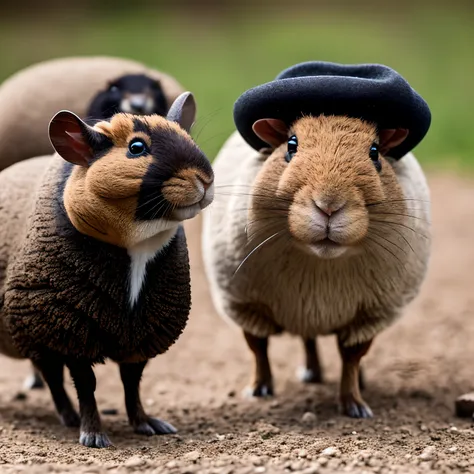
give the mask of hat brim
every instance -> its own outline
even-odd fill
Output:
[[[413,149],[425,136],[430,126],[431,120],[430,109],[424,100],[408,83],[403,77],[389,67],[375,64],[353,65],[345,65],[323,62],[309,62],[290,67],[278,75],[274,81],[258,86],[247,91],[239,97],[234,106],[234,119],[237,129],[250,146],[257,150],[269,146],[255,134],[251,126],[258,120],[264,118],[280,119],[289,126],[300,117],[308,115],[342,115],[362,119],[376,124],[380,130],[398,128],[408,129],[409,133],[404,142],[391,150],[389,156],[399,159]]]

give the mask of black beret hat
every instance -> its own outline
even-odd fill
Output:
[[[238,98],[234,106],[234,119],[237,129],[249,145],[258,150],[268,146],[254,133],[252,126],[257,120],[267,118],[280,119],[289,126],[297,119],[304,115],[342,115],[362,119],[376,124],[379,130],[401,128],[410,130],[407,138],[399,145],[390,150],[389,156],[399,159],[413,149],[425,136],[430,126],[431,120],[430,109],[423,99],[402,76],[387,66],[374,64],[346,65],[328,62],[312,61],[295,65],[281,72],[274,81],[249,89]]]

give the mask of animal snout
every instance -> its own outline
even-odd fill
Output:
[[[315,199],[314,202],[317,210],[326,216],[330,217],[342,210],[346,202],[341,201],[337,202],[318,199]]]
[[[146,98],[147,97],[139,95],[141,96],[133,96],[130,98],[130,102],[131,108],[135,110],[137,112],[142,112],[145,110],[146,104]]]

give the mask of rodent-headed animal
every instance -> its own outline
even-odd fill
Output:
[[[52,116],[59,110],[70,110],[86,121],[89,115],[89,109],[98,93],[106,88],[108,83],[124,76],[135,75],[143,75],[157,82],[165,98],[167,109],[185,89],[173,76],[149,67],[139,62],[122,58],[103,56],[87,56],[58,58],[34,64],[14,74],[0,85],[0,107],[2,111],[0,115],[0,170],[20,161],[40,155],[52,154],[54,150],[45,131]],[[109,118],[109,116],[97,115],[97,119]],[[17,143],[13,149],[9,144],[13,142]],[[23,139],[27,136],[28,140]]]
[[[67,426],[80,426],[80,442],[87,447],[108,447],[111,443],[102,429],[94,395],[95,380],[92,365],[110,359],[118,363],[125,391],[125,402],[130,423],[136,432],[148,435],[176,432],[170,424],[150,417],[144,412],[139,395],[139,382],[148,359],[166,351],[177,339],[185,327],[190,309],[190,279],[187,246],[181,222],[197,214],[213,200],[213,173],[210,162],[187,133],[195,116],[194,99],[190,93],[183,93],[172,106],[167,117],[118,114],[91,127],[71,112],[61,111],[50,121],[49,134],[57,154],[28,160],[14,165],[0,173],[0,219],[4,224],[0,230],[0,350],[11,357],[30,358],[48,385],[61,420]],[[63,365],[68,367],[76,387],[80,409],[80,419],[63,388]]]
[[[156,80],[144,74],[128,74],[113,80],[109,83],[106,89],[99,92],[93,99],[89,107],[87,114],[88,118],[94,120],[106,119],[117,113],[128,113],[140,115],[149,115],[154,114],[165,116],[168,110],[167,102],[159,81]]]
[[[416,130],[382,128],[377,122],[340,114],[346,110],[355,116],[360,108],[367,116],[371,110],[384,111],[377,102],[380,92],[360,83],[360,78],[369,77],[373,69],[359,68],[354,73],[359,89],[341,87],[344,100],[326,98],[327,116],[318,107],[328,80],[333,82],[327,90],[336,97],[345,69],[326,72],[327,64],[317,62],[315,77],[282,82],[243,95],[236,103],[234,114],[238,128],[248,139],[235,132],[223,147],[213,163],[217,192],[212,212],[203,214],[203,255],[213,300],[219,313],[241,328],[255,359],[255,370],[249,394],[256,396],[273,395],[273,381],[267,350],[269,336],[286,331],[302,338],[305,346],[308,372],[317,373],[319,366],[314,340],[319,335],[336,334],[342,361],[340,399],[343,412],[352,417],[371,417],[372,412],[361,396],[358,383],[359,365],[377,334],[394,322],[408,303],[417,295],[426,273],[430,252],[430,216],[429,191],[423,172],[413,154],[400,151],[409,133],[416,138]],[[371,93],[363,100],[373,106],[363,110],[363,104],[349,100],[359,93]],[[383,98],[388,115],[395,114],[397,103]],[[393,80],[393,72],[378,69],[383,79]],[[430,116],[419,117],[425,129]],[[390,123],[391,117],[380,116],[378,121]],[[258,151],[259,142],[270,148]],[[307,89],[294,91],[305,82]],[[238,123],[245,113],[246,124]],[[403,93],[413,93],[404,86]]]

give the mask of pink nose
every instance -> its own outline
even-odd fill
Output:
[[[328,202],[319,200],[315,200],[314,202],[317,209],[328,216],[331,216],[340,210],[344,207],[344,203],[340,203]]]

